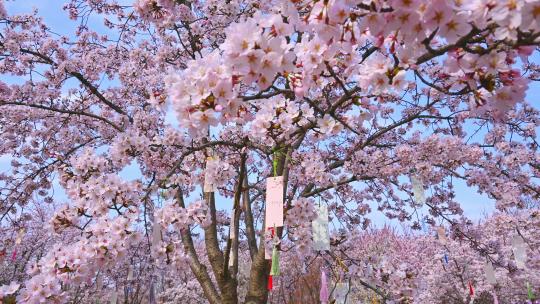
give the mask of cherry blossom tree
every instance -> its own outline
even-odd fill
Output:
[[[293,284],[307,262],[317,257],[312,266],[336,265],[355,274],[349,285],[388,303],[416,303],[478,300],[490,291],[482,277],[480,265],[488,260],[509,287],[500,287],[501,299],[524,301],[529,294],[516,292],[526,280],[530,290],[538,289],[538,260],[526,261],[527,272],[509,262],[510,256],[537,253],[538,216],[529,209],[531,201],[538,201],[540,166],[536,128],[540,123],[538,111],[530,95],[539,80],[538,49],[540,41],[540,1],[530,0],[429,1],[425,0],[214,1],[154,0],[70,0],[63,9],[79,25],[73,35],[63,37],[47,26],[37,11],[20,15],[9,13],[9,2],[0,1],[0,99],[0,155],[10,155],[10,169],[0,174],[0,227],[12,240],[25,222],[37,225],[27,248],[40,248],[24,265],[26,274],[2,282],[2,296],[24,303],[89,302],[95,289],[100,298],[134,303],[184,299],[197,303],[262,303],[292,300],[292,291],[279,291],[278,284]],[[456,198],[457,182],[496,201],[497,216],[474,226]],[[282,176],[284,227],[266,227],[265,218],[267,177]],[[328,251],[314,253],[311,222],[316,216],[315,206],[328,206],[332,225],[338,225]],[[401,223],[412,235],[368,230],[375,211]],[[276,252],[282,252],[283,277],[269,289],[271,262],[265,256],[273,230]],[[430,237],[414,236],[425,225],[447,242],[444,249]],[[59,206],[36,220],[37,206],[45,204]],[[57,201],[56,189],[65,191],[66,201]],[[122,173],[129,169],[138,172],[129,178]],[[443,266],[436,254],[450,261]],[[381,260],[372,256],[381,251]]]

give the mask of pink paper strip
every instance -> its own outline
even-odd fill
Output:
[[[283,196],[284,192],[283,185],[283,179],[282,175],[277,177],[271,177],[267,179],[266,196],[266,204],[265,221],[266,227],[283,227]]]

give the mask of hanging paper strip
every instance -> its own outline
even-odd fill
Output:
[[[14,249],[13,253],[12,254],[12,258],[11,256],[12,261],[15,261],[17,256],[17,249]]]
[[[426,220],[427,219],[423,218],[421,224],[422,222],[421,226],[422,224],[422,232],[427,233],[425,232],[429,232],[428,231],[426,223]]]
[[[373,267],[371,264],[367,264],[364,273],[364,277],[366,278],[366,282],[371,285],[373,285],[374,284],[373,279],[374,279],[373,272]]]
[[[302,272],[300,272],[304,275],[308,273],[307,269],[307,265],[306,265],[305,261],[302,261]]]
[[[159,224],[157,223],[155,223],[153,227],[152,236],[152,241],[153,245],[158,245],[161,240],[161,228]]]
[[[492,291],[493,300],[493,304],[499,304],[497,295],[496,294],[495,290]]]
[[[516,262],[516,266],[520,269],[524,269],[527,258],[526,251],[526,244],[521,236],[517,235],[512,239],[512,244],[515,262]]]
[[[110,299],[110,304],[115,304],[117,303],[117,299],[118,295],[116,290],[115,290],[111,292]]]
[[[234,241],[234,240],[236,237],[236,228],[235,213],[235,209],[232,209],[231,216],[230,229],[229,233],[230,239]],[[234,264],[236,252],[235,251],[231,249],[228,263],[229,267],[232,267]]]
[[[274,246],[272,253],[271,271],[270,274],[272,276],[278,276],[280,275],[279,260],[279,252],[277,248],[277,246]]]
[[[150,283],[149,299],[149,303],[152,304],[156,304],[155,295],[155,291],[154,282],[152,279]]]
[[[531,287],[529,283],[529,282],[526,283],[528,299],[531,301],[534,300],[535,297]]]
[[[411,176],[410,178],[415,202],[421,205],[425,203],[425,198],[424,185],[422,180],[417,176]]]
[[[267,178],[266,193],[266,200],[265,221],[266,227],[283,227],[283,199],[284,191],[283,180],[283,176],[278,176],[276,177],[271,177]]]
[[[447,264],[449,263],[449,259],[447,253],[445,253],[443,259],[444,257],[444,261],[446,265]]]
[[[516,264],[516,266],[520,269],[524,269],[526,266],[526,261],[527,257],[526,254],[526,250],[525,246],[519,246],[514,249],[514,256]]]
[[[347,300],[347,295],[349,291],[349,284],[346,282],[340,282],[338,283],[337,283],[334,291],[335,295],[335,304],[346,304]]]
[[[98,274],[98,276],[96,278],[96,290],[98,291],[102,289],[103,285],[103,281],[102,276]]]
[[[445,244],[447,240],[446,237],[446,232],[444,227],[443,226],[439,226],[437,229],[437,233],[439,241],[440,242],[443,244]]]
[[[523,238],[519,235],[515,235],[512,240],[512,245],[513,247],[517,247],[524,244],[525,243]]]
[[[22,240],[24,236],[25,230],[24,228],[23,228],[19,230],[15,243],[16,244],[18,245],[21,244]]]
[[[133,267],[131,266],[130,265],[128,269],[127,280],[129,281],[133,280]]]
[[[496,278],[494,268],[491,262],[487,261],[489,262],[486,262],[484,269],[485,270],[486,280],[489,284],[494,285],[496,284]]]
[[[328,209],[326,205],[322,205],[318,206],[314,206],[317,214],[317,218],[312,222],[313,246],[313,250],[319,251],[330,250],[329,226],[328,219]]]
[[[325,304],[328,303],[329,294],[328,289],[327,279],[325,271],[322,271],[321,274],[321,281],[320,298],[321,304]]]
[[[268,278],[267,290],[270,291],[273,289],[273,279],[271,275],[269,275]]]
[[[474,290],[471,282],[469,280],[468,286],[469,284],[469,292],[470,296],[474,296]]]
[[[235,211],[233,208],[231,216],[230,228],[229,235],[230,235],[230,239],[235,239],[236,235],[236,222],[234,218]]]
[[[203,190],[205,193],[216,192],[217,190],[217,185],[214,181],[213,177],[210,174],[211,170],[207,169],[218,165],[219,163],[219,159],[216,155],[215,157],[209,156],[206,160],[206,166],[204,178]]]

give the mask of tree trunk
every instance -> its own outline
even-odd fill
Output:
[[[268,274],[270,270],[270,265],[265,259],[264,244],[264,240],[262,237],[261,240],[258,252],[253,261],[252,261],[248,291],[245,301],[246,304],[262,304],[266,303],[268,296],[267,283],[268,285]]]

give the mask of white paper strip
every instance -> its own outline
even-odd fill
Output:
[[[161,241],[161,228],[159,224],[157,223],[155,223],[153,227],[153,231],[152,240],[153,244],[156,245]]]
[[[283,181],[282,175],[277,177],[270,177],[267,179],[266,196],[266,200],[265,223],[266,227],[283,227],[283,196],[284,192]]]
[[[347,304],[345,303],[350,301],[346,301],[347,294],[349,290],[349,284],[347,283],[337,283],[334,291],[335,295],[334,297],[335,299],[335,304]]]
[[[210,170],[207,169],[210,167],[216,166],[219,161],[219,157],[207,157],[206,162],[206,166],[204,179],[203,190],[206,193],[212,192],[216,192],[217,190],[217,186],[218,185],[211,181],[213,180],[213,179],[210,174]]]
[[[110,297],[110,304],[116,304],[117,302],[117,298],[118,296],[116,291],[112,291]]]
[[[133,280],[133,270],[132,266],[129,266],[127,277],[128,282],[129,281]]]
[[[524,239],[519,235],[517,235],[513,237],[512,241],[512,245],[513,247],[517,247],[525,244]]]
[[[525,267],[526,262],[527,258],[526,253],[526,246],[524,245],[520,245],[514,249],[514,256],[516,264],[516,266],[520,269],[524,269]]]
[[[368,264],[366,267],[365,272],[365,276],[367,283],[369,283],[371,285],[375,284],[374,283],[373,267],[372,264]]]
[[[236,225],[234,217],[235,213],[235,209],[233,209],[231,213],[230,229],[229,236],[230,234],[230,239],[233,240],[236,238]],[[229,257],[228,266],[231,267],[233,266],[235,258],[234,254],[235,254],[231,247],[231,249]]]
[[[490,284],[495,285],[496,283],[496,279],[495,272],[493,266],[491,262],[487,262],[484,267],[486,277],[486,281]]]
[[[330,250],[329,228],[328,217],[328,210],[326,205],[319,206],[315,206],[316,214],[317,212],[317,217],[312,223],[313,245],[313,249],[319,251]]]
[[[419,177],[415,176],[411,176],[410,179],[411,180],[414,199],[416,203],[421,205],[425,203],[425,199],[424,184],[422,180]]]
[[[526,246],[527,246],[523,239],[520,235],[516,235],[512,240],[512,244],[514,257],[516,264],[516,266],[520,269],[524,269],[525,267],[526,262],[527,258],[526,251]]]
[[[230,233],[230,239],[235,239],[236,235],[236,230],[235,223],[236,225],[234,218],[235,210],[233,209],[232,211],[230,225],[230,230],[229,235]]]
[[[149,298],[149,302],[150,304],[154,304],[156,303],[155,296],[155,288],[153,278],[150,282]]]

